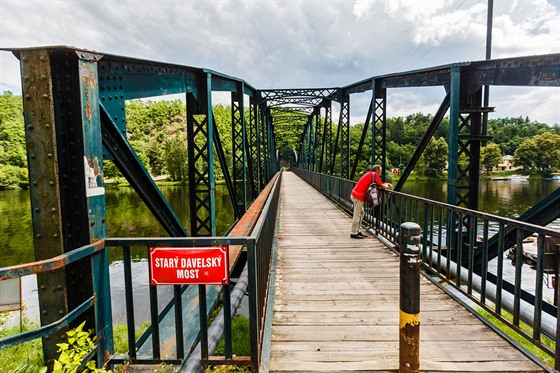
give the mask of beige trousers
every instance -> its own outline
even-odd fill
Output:
[[[352,195],[351,194],[351,199],[353,203],[353,216],[351,230],[351,234],[357,234],[360,230],[362,223],[364,215],[364,202],[363,202],[357,198]]]

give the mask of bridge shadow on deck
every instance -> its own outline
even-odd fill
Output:
[[[271,320],[270,350],[265,349],[263,372],[340,372],[399,371],[399,258],[375,237],[359,240],[349,238],[351,219],[311,186],[291,172],[284,172],[281,190],[278,241],[275,275],[273,313]],[[420,371],[506,372],[535,372],[544,370],[425,278],[421,278],[421,330]]]

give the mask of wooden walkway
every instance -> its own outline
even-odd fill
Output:
[[[351,219],[323,196],[293,173],[284,172],[281,190],[279,230],[269,364],[269,372],[348,372],[398,371],[399,361],[398,341],[399,331],[399,258],[374,237],[360,240],[349,238]],[[420,366],[422,371],[535,372],[544,370],[475,317],[428,280],[422,277],[421,290],[421,336]]]

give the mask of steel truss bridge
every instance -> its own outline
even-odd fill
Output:
[[[448,174],[448,204],[478,210],[480,147],[489,139],[484,117],[495,108],[482,106],[483,91],[491,86],[560,87],[560,54],[543,55],[458,63],[373,77],[342,87],[287,89],[258,89],[241,79],[207,69],[138,59],[61,46],[18,49],[9,49],[20,61],[31,198],[35,253],[38,265],[0,271],[3,279],[34,272],[38,274],[41,325],[50,327],[40,331],[46,360],[56,357],[56,342],[63,338],[67,325],[76,320],[89,319],[100,337],[100,360],[107,359],[112,352],[112,337],[105,335],[111,324],[110,308],[98,301],[94,312],[92,294],[107,294],[102,284],[108,281],[108,257],[101,247],[119,245],[130,247],[134,242],[108,238],[102,160],[112,160],[169,235],[190,246],[226,241],[233,245],[258,245],[249,239],[216,238],[215,163],[221,165],[237,223],[243,221],[259,228],[259,212],[250,207],[266,206],[256,198],[269,187],[280,169],[279,150],[291,135],[298,147],[292,150],[291,165],[309,171],[350,180],[355,178],[360,158],[387,167],[386,129],[388,89],[443,86],[440,105],[426,133],[409,161],[395,190],[401,189],[444,117],[449,115]],[[186,108],[190,226],[184,226],[166,200],[127,139],[126,100],[182,93]],[[214,92],[229,92],[231,96],[231,132],[233,147],[230,154],[223,148],[212,110]],[[352,164],[350,130],[351,95],[359,93],[371,94],[357,155]],[[560,217],[560,188],[529,210],[518,220],[543,226]],[[488,260],[498,255],[498,238],[488,240]],[[363,149],[366,137],[372,138],[372,149]],[[483,259],[481,246],[474,259],[480,264]],[[333,120],[333,104],[338,109],[339,119]],[[468,160],[465,166],[457,162],[463,154]],[[515,241],[517,233],[509,232],[506,238]],[[93,261],[81,260],[96,253]],[[151,361],[162,360],[157,353]],[[249,230],[240,234],[249,237]]]

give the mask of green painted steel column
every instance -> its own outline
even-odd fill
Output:
[[[455,206],[457,199],[457,179],[458,157],[458,140],[459,136],[460,108],[460,66],[451,66],[450,93],[450,114],[449,133],[448,156],[448,192],[447,203]]]
[[[207,72],[206,81],[206,93],[207,97],[206,99],[207,109],[206,107],[207,116],[206,120],[207,126],[207,135],[208,173],[209,195],[210,229],[209,236],[216,236],[216,214],[215,191],[216,182],[215,182],[214,159],[213,134],[213,128],[212,124],[213,122],[212,99],[212,74]]]
[[[345,93],[341,101],[341,108],[339,120],[340,132],[340,141],[341,163],[341,177],[348,180],[350,173],[350,138],[349,134],[350,120],[350,108],[349,95]]]
[[[100,115],[97,62],[102,56],[84,52],[78,52],[79,62],[78,75],[79,73],[81,99],[84,147],[84,160],[87,206],[89,218],[89,233],[91,242],[107,237],[105,194],[103,172],[103,152]],[[108,251],[106,248],[102,253],[93,257],[92,262],[93,289],[95,297],[95,326],[99,351],[98,356],[98,366],[102,366],[113,353],[113,335]]]
[[[376,110],[375,112],[376,104],[376,90],[375,79],[372,79],[372,91],[371,104],[370,102],[372,115],[371,122],[372,126],[371,127],[371,145],[370,164],[372,167],[375,163],[376,157],[375,158],[376,150],[375,140],[376,130],[376,123],[377,125],[376,116]]]
[[[238,210],[242,214],[246,211],[247,195],[247,187],[246,148],[245,146],[247,141],[246,136],[246,131],[244,113],[244,108],[243,83],[238,83],[236,91],[231,93],[232,133],[232,139],[233,187],[237,203]]]

